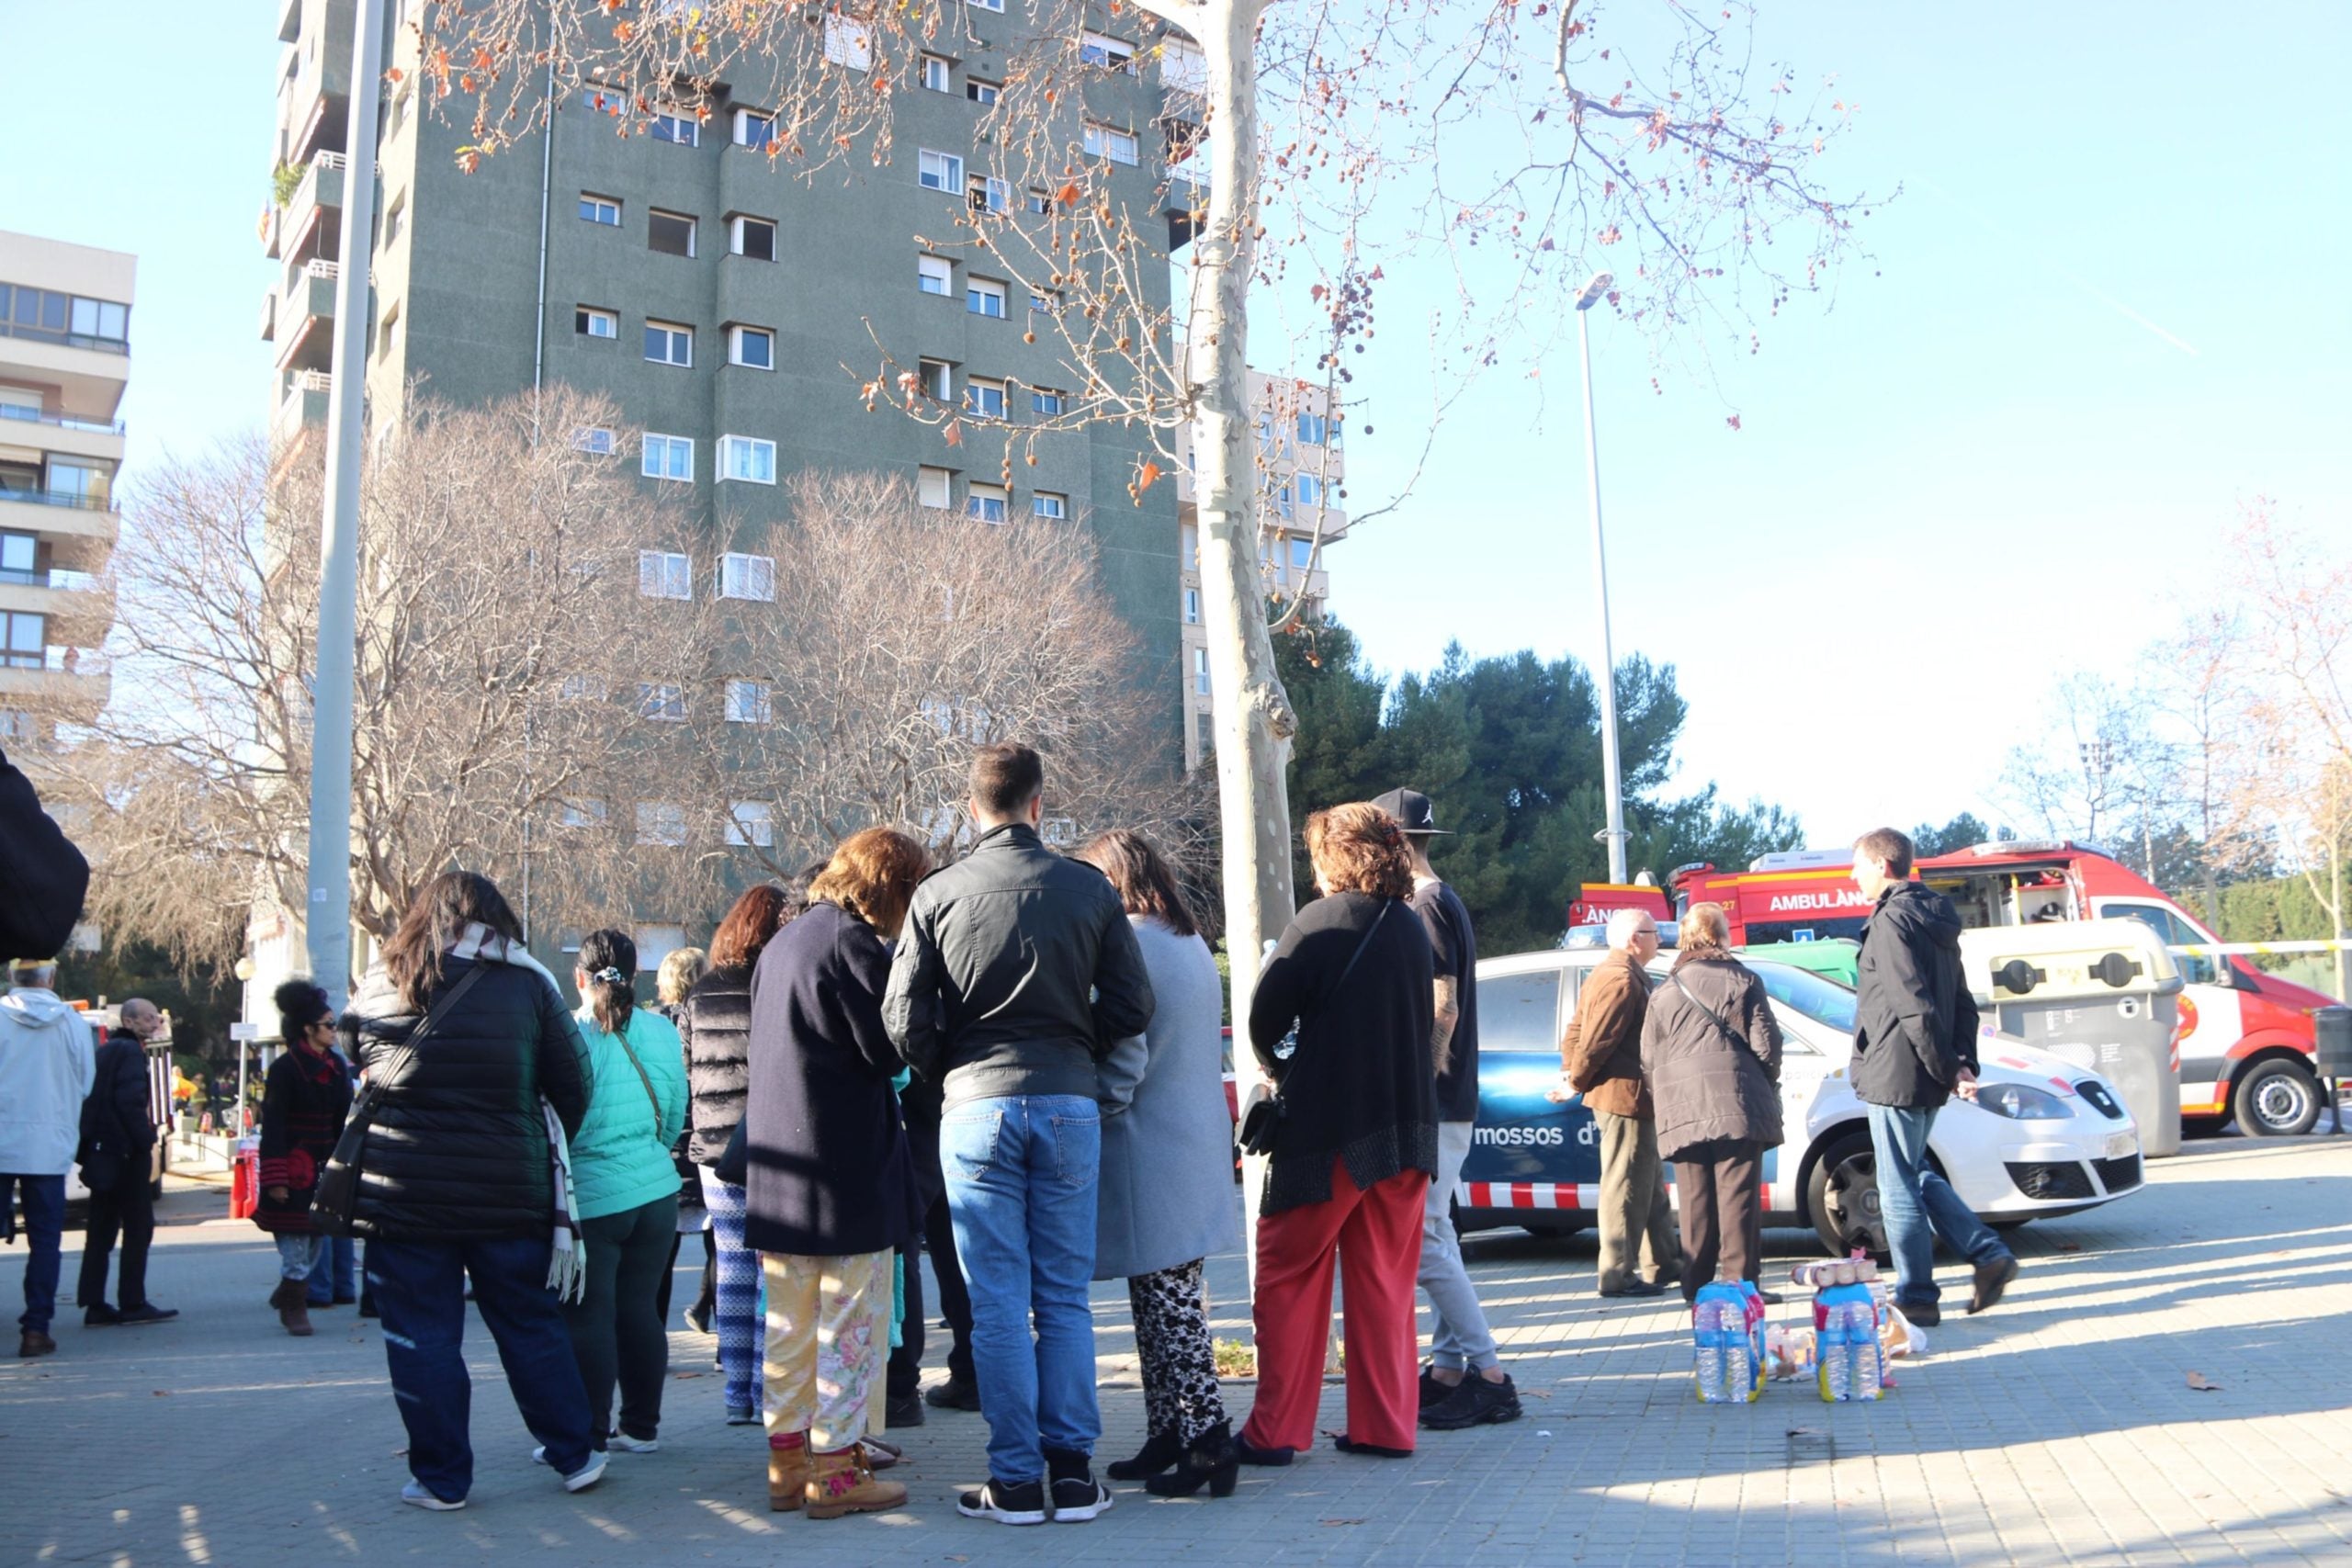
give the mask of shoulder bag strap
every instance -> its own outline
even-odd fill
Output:
[[[1753,1055],[1746,1040],[1728,1026],[1722,1017],[1689,989],[1678,974],[1669,974],[1668,979],[1681,994],[1709,1020],[1724,1038],[1743,1054]]]
[[[1295,1021],[1293,1032],[1303,1039],[1304,1025],[1311,1017],[1318,1015],[1344,987],[1395,901],[1384,899],[1374,918],[1360,939],[1350,959],[1335,981],[1315,1006],[1314,1013],[1303,1013]]]
[[[635,1068],[655,1113],[655,1130],[658,1138],[662,1117],[660,1102],[647,1073],[628,1038],[625,1025],[623,1031],[613,1035]],[[631,1021],[637,1012],[644,1010],[632,1008]]]
[[[488,961],[477,959],[468,972],[430,1009],[381,1075],[370,1074],[356,1116],[371,1117],[395,1080],[404,1075],[419,1043],[445,1021],[456,1003],[463,998],[488,967]]]

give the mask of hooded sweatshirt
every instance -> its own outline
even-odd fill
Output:
[[[1883,891],[1863,930],[1858,964],[1857,1024],[1849,1075],[1856,1093],[1866,1103],[1902,1108],[1938,1108],[1948,1100],[1960,1068],[1977,1068],[1978,1011],[1962,978],[1958,942],[1962,925],[1951,900],[1916,882],[1904,882]]]
[[[79,1141],[82,1106],[95,1080],[96,1049],[92,1028],[85,1017],[47,989],[21,987],[0,998],[0,1173],[62,1177],[71,1168]]]

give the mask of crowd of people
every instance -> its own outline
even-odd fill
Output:
[[[479,1308],[540,1462],[575,1493],[598,1484],[611,1454],[657,1453],[668,1381],[670,1288],[684,1235],[706,1235],[703,1290],[687,1320],[715,1336],[726,1422],[763,1428],[770,1507],[825,1518],[903,1506],[893,1432],[937,1409],[978,1411],[989,1428],[987,1480],[957,1499],[963,1515],[1016,1525],[1091,1520],[1114,1502],[1092,1466],[1102,1432],[1091,1284],[1125,1280],[1148,1414],[1144,1447],[1106,1472],[1163,1495],[1231,1495],[1241,1466],[1284,1466],[1314,1444],[1336,1277],[1343,1283],[1344,1455],[1409,1458],[1419,1433],[1516,1419],[1521,1412],[1447,1215],[1477,1113],[1476,948],[1468,909],[1432,869],[1433,805],[1412,789],[1313,813],[1304,831],[1317,893],[1266,953],[1243,1029],[1256,1069],[1244,1135],[1265,1160],[1254,1201],[1255,1400],[1238,1430],[1226,1406],[1205,1309],[1204,1261],[1238,1241],[1217,966],[1176,875],[1148,839],[1113,830],[1062,856],[1041,839],[1046,779],[1036,752],[1007,743],[975,753],[969,851],[946,866],[893,829],[859,830],[800,877],[743,893],[703,951],[670,953],[645,1006],[630,935],[594,931],[578,946],[571,1007],[490,879],[449,870],[422,887],[340,1016],[308,980],[277,991],[283,1041],[264,1089],[258,1224],[276,1239],[275,1311],[290,1335],[310,1335],[309,1304],[351,1301],[348,1243],[356,1236],[409,1449],[404,1501],[433,1511],[464,1507],[473,1481],[465,1307]],[[1563,1041],[1561,1087],[1593,1111],[1602,1158],[1600,1293],[1634,1298],[1759,1275],[1762,1160],[1781,1140],[1779,1032],[1759,980],[1730,953],[1721,908],[1686,910],[1672,966],[1653,979],[1659,931],[1647,915],[1619,915]],[[53,963],[20,960],[0,1009],[0,1211],[20,1190],[31,1244],[20,1355],[51,1353],[64,1170],[79,1159],[94,1196],[78,1294],[92,1327],[168,1321],[144,1295],[152,1142],[137,1003],[102,1049],[53,990]],[[1856,878],[1877,903],[1863,946],[1853,1082],[1870,1109],[1901,1304],[1916,1323],[1936,1321],[1931,1246],[1939,1234],[1974,1266],[1973,1312],[1997,1302],[2018,1267],[1924,1158],[1936,1108],[1973,1088],[1975,1020],[1955,961],[1950,905],[1909,880],[1909,841],[1883,829],[1858,842]],[[925,1253],[952,1337],[946,1380],[922,1390]],[[1430,1359],[1417,1367],[1416,1285],[1433,1312]],[[115,1305],[104,1290],[116,1235],[123,1246]],[[54,946],[49,927],[3,933]]]

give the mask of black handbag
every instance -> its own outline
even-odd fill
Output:
[[[1262,1079],[1254,1082],[1241,1110],[1236,1142],[1245,1154],[1260,1156],[1271,1155],[1281,1122],[1287,1117],[1287,1107],[1282,1090]],[[1335,982],[1317,1007],[1318,1012],[1344,986],[1394,902],[1385,900]],[[1294,1055],[1307,1018],[1304,1014],[1295,1019],[1286,1037]]]
[[[420,1042],[429,1036],[489,966],[486,960],[477,960],[415,1028],[383,1073],[370,1075],[328,1161],[314,1186],[309,1213],[320,1232],[344,1236],[351,1235],[360,1179],[360,1160],[368,1133],[394,1080],[404,1073]]]

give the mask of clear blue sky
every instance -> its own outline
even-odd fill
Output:
[[[1831,312],[1801,300],[1767,326],[1762,355],[1716,355],[1717,384],[1668,368],[1660,398],[1642,343],[1604,321],[1595,344],[1617,648],[1678,665],[1690,706],[1683,777],[1791,806],[1823,843],[1871,825],[1976,810],[2056,674],[2121,666],[2199,592],[2239,501],[2268,493],[2313,528],[2352,532],[2351,183],[2341,164],[2352,124],[2337,75],[2352,51],[2352,8],[2332,0],[2228,8],[2093,3],[1922,8],[1843,0],[1764,0],[1760,53],[1838,79],[1860,113],[1833,167],[1842,183],[1906,194],[1869,225],[1876,263],[1850,270]],[[129,418],[133,466],[264,421],[268,364],[255,324],[267,272],[253,228],[266,191],[277,51],[269,5],[0,4],[0,226],[135,252],[141,261]],[[1543,366],[1541,422],[1521,367],[1505,367],[1456,410],[1410,502],[1333,551],[1335,606],[1386,670],[1428,666],[1457,637],[1476,653],[1595,651],[1573,352]],[[1351,442],[1351,491],[1360,502],[1393,487],[1419,407],[1415,333],[1391,332],[1362,364],[1372,437]],[[1385,299],[1384,323],[1416,319],[1409,277]],[[113,112],[123,104],[170,105],[163,116]]]

